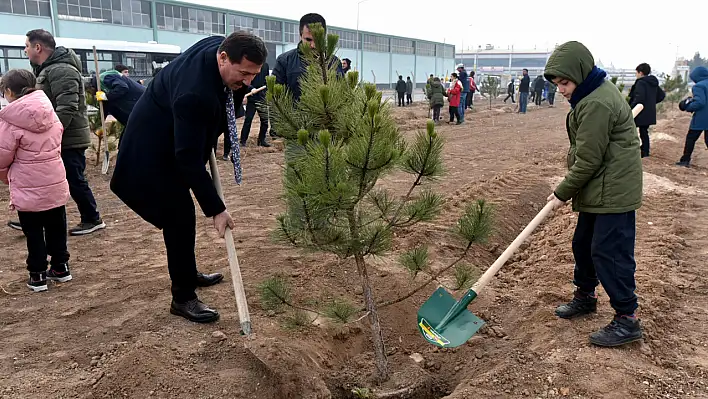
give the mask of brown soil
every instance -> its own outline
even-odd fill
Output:
[[[49,293],[31,294],[24,288],[26,247],[22,234],[3,228],[0,240],[0,398],[352,398],[351,388],[368,387],[373,365],[366,320],[345,326],[313,326],[300,331],[283,328],[284,315],[266,311],[260,306],[256,284],[272,274],[285,274],[293,285],[293,296],[303,303],[315,304],[342,297],[361,304],[355,266],[326,255],[306,254],[270,241],[275,215],[284,209],[281,200],[282,145],[267,149],[248,146],[244,155],[244,186],[232,185],[230,164],[220,162],[228,206],[237,221],[235,236],[256,337],[248,340],[242,337],[230,282],[198,292],[203,301],[221,311],[222,319],[213,325],[196,325],[169,314],[169,282],[162,236],[123,205],[108,189],[108,178],[100,174],[100,167],[89,166],[88,176],[109,229],[91,236],[69,239],[74,281],[50,286]],[[553,309],[571,294],[573,261],[570,243],[576,216],[567,208],[555,212],[469,308],[489,324],[466,345],[440,351],[420,339],[414,315],[435,287],[431,286],[409,300],[380,311],[394,377],[374,392],[398,392],[397,398],[529,398],[543,397],[602,398],[708,398],[708,278],[704,270],[708,244],[708,153],[698,142],[693,169],[676,168],[689,118],[673,113],[659,123],[651,158],[645,160],[645,203],[638,213],[636,258],[640,314],[646,334],[645,341],[617,349],[597,349],[587,344],[587,335],[608,322],[613,314],[603,293],[598,315],[571,322],[554,318]],[[445,211],[438,221],[399,232],[394,254],[370,261],[372,277],[379,299],[392,299],[416,284],[396,262],[399,252],[427,240],[435,267],[441,267],[460,254],[461,248],[448,231],[467,203],[482,197],[493,203],[497,211],[495,233],[488,244],[474,247],[466,260],[483,271],[543,206],[546,198],[563,174],[567,139],[564,130],[565,103],[554,109],[532,109],[522,116],[501,105],[487,111],[482,103],[463,126],[441,125],[439,130],[448,140],[444,157],[448,174],[433,186],[446,197]],[[225,248],[207,218],[198,219],[197,255],[201,271],[229,273]],[[399,123],[408,136],[425,125],[426,108],[419,105],[395,111]],[[383,184],[399,193],[407,188],[406,175],[389,176]],[[8,207],[8,188],[1,186],[0,207]],[[79,220],[73,201],[68,206],[70,224]],[[419,352],[425,359],[418,365],[409,356]]]

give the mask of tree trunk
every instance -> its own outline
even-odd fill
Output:
[[[96,167],[99,163],[101,151],[102,137],[100,136],[98,136],[98,144],[97,146],[96,157],[95,165]],[[105,133],[106,132],[102,133],[105,134]]]
[[[390,371],[386,355],[386,351],[378,315],[376,303],[373,295],[365,261],[362,255],[358,254],[355,257],[358,273],[361,276],[366,309],[369,313],[369,320],[371,324],[371,330],[372,334],[376,366],[378,374],[376,377],[379,382],[386,382],[390,377]]]

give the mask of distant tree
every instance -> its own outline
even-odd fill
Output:
[[[702,58],[699,52],[695,52],[693,59],[692,58],[689,62],[689,69],[692,70],[699,66],[703,66],[708,67],[708,59],[706,59]]]
[[[678,75],[677,77],[673,78],[671,76],[667,76],[664,82],[663,87],[666,94],[666,100],[674,106],[675,105],[684,98],[687,93],[688,89],[688,82],[683,80],[682,76]]]
[[[489,107],[491,110],[493,100],[499,96],[500,90],[500,83],[499,79],[493,76],[488,76],[487,79],[483,80],[479,89],[481,94],[486,97],[489,101]]]

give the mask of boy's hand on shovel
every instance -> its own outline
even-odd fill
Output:
[[[226,229],[228,226],[230,229],[234,229],[235,225],[233,220],[229,213],[226,210],[214,217],[214,226],[218,233],[220,238],[224,238]]]
[[[552,193],[547,199],[548,202],[552,202],[553,204],[553,209],[556,209],[561,207],[565,205],[568,202],[565,202],[559,199],[558,198],[555,194],[556,193]]]

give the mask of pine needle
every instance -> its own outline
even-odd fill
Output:
[[[328,318],[334,321],[339,323],[344,324],[348,323],[351,319],[353,315],[357,313],[357,309],[355,306],[348,302],[340,300],[335,300],[328,304],[324,310],[324,315]]]
[[[466,242],[468,246],[474,243],[484,243],[491,234],[492,228],[493,209],[484,199],[480,199],[466,208],[465,213],[458,222],[455,232],[458,236]]]
[[[295,309],[284,317],[284,327],[290,330],[295,330],[302,329],[309,326],[313,321],[308,314],[303,310],[299,309]]]
[[[455,282],[455,291],[459,290],[466,289],[470,288],[479,277],[479,272],[474,268],[466,264],[458,264],[455,268],[454,274]]]
[[[269,310],[278,310],[284,305],[289,305],[291,299],[289,283],[282,276],[273,276],[263,281],[258,287],[260,294],[263,308]]]
[[[399,259],[400,263],[407,269],[414,279],[417,275],[417,274],[423,271],[427,271],[429,268],[429,261],[428,246],[421,246],[402,254]]]

